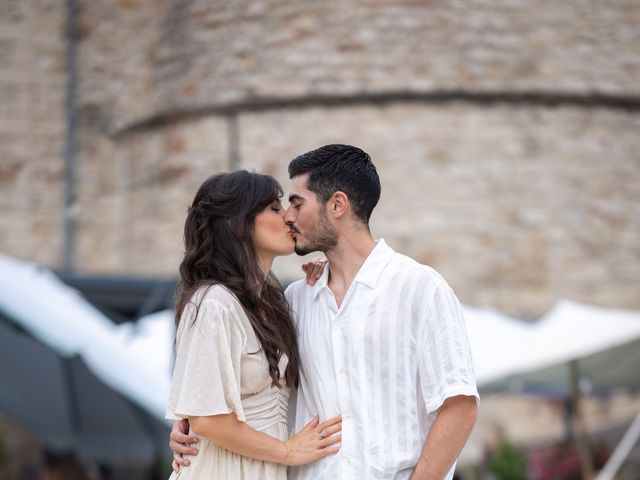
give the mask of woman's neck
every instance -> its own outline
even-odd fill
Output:
[[[264,282],[269,274],[271,270],[274,259],[272,255],[258,254],[258,266],[261,274],[263,275],[262,280]]]

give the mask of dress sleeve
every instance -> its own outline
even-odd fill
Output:
[[[240,421],[246,421],[241,402],[241,357],[246,341],[246,336],[243,328],[233,314],[224,306],[213,300],[206,300],[201,303],[194,322],[192,315],[185,315],[178,338],[176,358],[167,411],[167,418],[180,419],[190,416],[207,416],[234,412]]]
[[[420,388],[427,412],[431,413],[437,410],[447,398],[459,395],[465,395],[479,397],[476,386],[472,357],[462,307],[450,287],[444,283],[437,286],[424,314],[424,318],[418,336],[418,371]]]

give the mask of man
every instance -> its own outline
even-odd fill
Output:
[[[295,428],[296,432],[317,414],[323,419],[342,414],[342,446],[340,452],[308,465],[291,469],[289,477],[300,480],[323,479],[452,479],[456,459],[474,424],[477,412],[477,394],[469,346],[460,305],[450,288],[436,271],[394,251],[382,240],[375,241],[370,234],[369,218],[380,197],[380,181],[369,155],[360,149],[349,145],[328,145],[297,157],[289,164],[289,175],[293,182],[286,219],[294,234],[298,255],[322,250],[328,259],[328,266],[313,287],[301,280],[290,285],[286,292],[297,327],[302,370],[297,402]],[[172,434],[172,451],[190,453],[182,444],[188,441],[176,425]],[[407,205],[417,215],[422,214],[415,205]]]

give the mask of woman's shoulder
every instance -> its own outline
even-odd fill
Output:
[[[202,333],[215,330],[221,328],[239,330],[244,334],[245,330],[240,313],[242,309],[234,294],[221,285],[209,285],[200,287],[194,292],[184,310],[181,318],[187,322],[179,322],[186,330],[188,326],[193,327]],[[181,333],[179,328],[178,335]]]
[[[222,319],[236,320],[242,311],[242,307],[234,294],[222,285],[217,284],[200,286],[196,289],[185,306],[182,315],[183,319],[197,319],[196,321],[214,321]]]
[[[228,309],[235,309],[240,303],[234,294],[224,286],[219,284],[214,284],[212,285],[207,285],[199,287],[192,296],[191,303],[200,304],[207,302],[215,303],[219,306]]]

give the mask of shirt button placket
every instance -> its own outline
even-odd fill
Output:
[[[333,318],[332,327],[332,339],[334,352],[334,356],[333,360],[338,389],[338,397],[340,410],[343,420],[343,437],[341,449],[341,464],[342,478],[352,478],[351,474],[353,466],[351,459],[351,446],[348,441],[352,436],[351,412],[350,391],[347,372],[345,362],[345,345],[344,340],[343,323],[344,317],[339,313]]]

